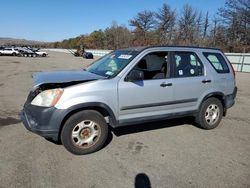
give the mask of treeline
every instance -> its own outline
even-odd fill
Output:
[[[93,32],[88,35],[83,35],[78,37],[65,40],[51,44],[49,44],[56,48],[77,48],[82,44],[85,48],[98,49],[116,49],[134,46],[161,45],[191,45],[213,47],[220,48],[228,52],[250,52],[250,0],[227,0],[224,7],[223,7],[218,10],[216,15],[209,15],[209,12],[203,12],[195,9],[191,6],[187,4],[183,6],[179,14],[167,4],[163,4],[161,8],[159,8],[157,12],[146,10],[138,13],[136,16],[129,20],[129,25],[133,29],[130,29],[125,26],[113,22],[111,26],[103,30],[98,30]]]

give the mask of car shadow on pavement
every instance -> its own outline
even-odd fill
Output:
[[[143,132],[148,131],[159,129],[172,127],[184,125],[185,124],[194,125],[194,121],[193,117],[184,117],[186,118],[170,119],[162,121],[156,121],[148,123],[136,124],[112,129],[113,133],[117,136],[120,136],[128,134]]]
[[[6,126],[16,124],[21,122],[21,120],[17,118],[11,117],[0,117],[0,126]]]
[[[184,117],[186,118],[170,119],[162,121],[156,121],[148,123],[138,124],[116,128],[110,128],[111,130],[108,135],[108,137],[103,147],[104,148],[112,141],[113,137],[113,134],[119,137],[120,136],[128,134],[143,132],[153,130],[159,129],[172,127],[179,126],[186,124],[193,125],[194,123],[194,121],[192,117]],[[51,139],[45,138],[48,141],[58,145],[62,145],[61,141],[55,141]]]

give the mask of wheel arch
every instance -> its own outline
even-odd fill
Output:
[[[221,101],[223,108],[223,116],[225,116],[227,111],[227,109],[225,107],[225,95],[221,92],[213,92],[208,94],[203,98],[203,99],[200,104],[199,108],[199,110],[201,106],[204,101],[208,99],[214,97],[212,98],[216,98]]]
[[[79,104],[69,108],[65,114],[60,124],[58,136],[58,139],[60,139],[60,137],[63,126],[69,117],[78,112],[85,110],[94,110],[100,113],[105,117],[109,117],[109,124],[111,127],[115,127],[117,124],[117,120],[113,112],[109,106],[103,103],[98,102],[94,102],[92,103],[87,103]]]

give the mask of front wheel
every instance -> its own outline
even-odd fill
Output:
[[[208,99],[202,103],[200,110],[195,120],[197,125],[202,128],[207,130],[215,128],[218,126],[222,118],[223,112],[223,108],[222,104],[220,100],[216,98],[210,98]]]
[[[62,129],[61,135],[61,139],[62,143],[67,150],[72,153],[78,155],[82,155],[92,153],[97,151],[102,148],[105,143],[108,136],[108,132],[109,132],[107,124],[104,118],[99,112],[92,110],[86,110],[74,114],[68,118],[65,123]]]

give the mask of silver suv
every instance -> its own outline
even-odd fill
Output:
[[[150,121],[166,119],[193,115],[196,125],[204,129],[212,129],[217,127],[229,107],[233,106],[237,90],[235,83],[235,73],[230,63],[221,50],[217,49],[193,47],[179,47],[167,46],[163,47],[131,48],[114,51],[98,60],[84,70],[74,71],[46,72],[33,74],[34,88],[29,95],[21,113],[21,119],[27,129],[44,137],[62,142],[66,149],[74,154],[82,155],[94,152],[102,148],[105,143],[110,129],[131,124],[141,124]]]

